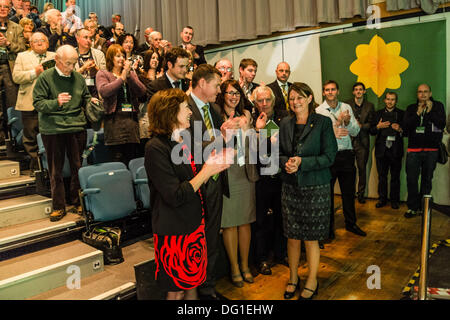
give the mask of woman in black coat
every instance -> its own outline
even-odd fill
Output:
[[[205,191],[202,186],[213,176],[230,167],[224,160],[224,153],[210,156],[206,163],[202,165],[195,163],[192,157],[190,144],[191,140],[186,129],[190,127],[190,119],[192,112],[188,106],[186,94],[179,89],[169,89],[160,91],[153,96],[148,106],[149,128],[151,137],[146,146],[145,165],[150,187],[152,214],[152,224],[154,235],[156,270],[156,276],[158,283],[163,291],[168,292],[167,300],[197,299],[196,288],[204,282],[206,278],[207,257],[205,231]],[[213,162],[220,159],[219,163]]]

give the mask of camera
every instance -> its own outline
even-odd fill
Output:
[[[137,60],[138,62],[137,70],[138,69],[142,69],[144,64],[143,58],[140,56],[132,56],[126,60],[130,61],[132,66],[134,65]]]

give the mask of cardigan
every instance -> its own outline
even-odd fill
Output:
[[[124,82],[122,78],[116,78],[112,72],[105,70],[99,70],[96,76],[96,84],[99,95],[102,97],[105,111],[105,115],[112,114],[116,111],[117,105],[117,101],[118,91],[123,87]],[[127,83],[131,92],[131,97],[130,102],[136,112],[139,110],[139,98],[146,94],[146,89],[145,85],[141,83],[134,71],[131,71]]]
[[[283,182],[299,186],[313,186],[330,184],[331,178],[331,174],[329,168],[333,165],[338,148],[331,120],[327,117],[313,112],[308,118],[304,131],[297,146],[297,150],[293,150],[294,129],[296,123],[296,119],[295,115],[282,119],[280,126],[280,156],[281,178]],[[297,155],[303,159],[296,174],[296,180],[285,171],[285,166],[289,159]]]

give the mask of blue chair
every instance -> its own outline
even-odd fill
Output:
[[[14,107],[11,107],[7,109],[8,124],[7,122],[10,133],[11,143],[15,151],[19,151],[19,150],[23,149],[23,125],[22,121],[21,112],[17,110],[16,111]]]
[[[112,160],[110,151],[105,144],[104,135],[104,129],[102,128],[96,132],[92,129],[87,129],[87,150],[91,150],[86,154],[87,158],[87,162],[90,164],[98,164],[110,162]]]
[[[106,163],[84,167],[79,170],[79,177],[81,189],[80,192],[80,198],[86,218],[87,224],[91,222],[105,222],[118,220],[126,217],[137,211],[131,174],[123,163],[117,162],[113,163]]]
[[[142,204],[142,208],[148,210],[150,209],[150,190],[148,184],[148,179],[144,165],[144,157],[131,160],[129,164],[129,168],[131,172],[135,187],[136,195],[137,200]]]

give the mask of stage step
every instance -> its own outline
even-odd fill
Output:
[[[42,219],[28,222],[18,225],[0,228],[0,253],[15,249],[22,246],[42,241],[60,233],[71,230],[84,225],[84,221],[80,216],[73,214],[69,214],[58,222],[50,222],[49,218]]]
[[[75,289],[76,281],[72,281],[76,276],[78,270],[81,279],[87,278],[104,270],[103,261],[103,253],[87,245],[80,241],[75,241],[12,259],[0,262],[0,300],[22,300],[56,288],[62,286],[72,285]]]
[[[116,265],[106,265],[103,272],[96,274],[84,279],[82,279],[80,289],[74,290],[70,290],[64,285],[60,287],[29,298],[29,300],[101,300],[124,299],[125,296],[135,295],[136,287],[136,280],[134,266],[154,258],[154,251],[151,246],[152,242],[149,240],[143,240],[126,247],[122,248],[124,259],[123,263]]]
[[[0,180],[0,190],[5,189],[16,187],[24,186],[33,184],[35,183],[35,179],[34,177],[30,177],[26,175],[19,175],[21,176],[10,178]]]
[[[31,221],[47,218],[52,210],[52,199],[38,195],[27,196],[4,200],[0,200],[0,228],[16,225]]]
[[[0,161],[0,180],[12,178],[16,178],[20,176],[20,166],[19,162],[11,161],[7,160],[4,160]]]

